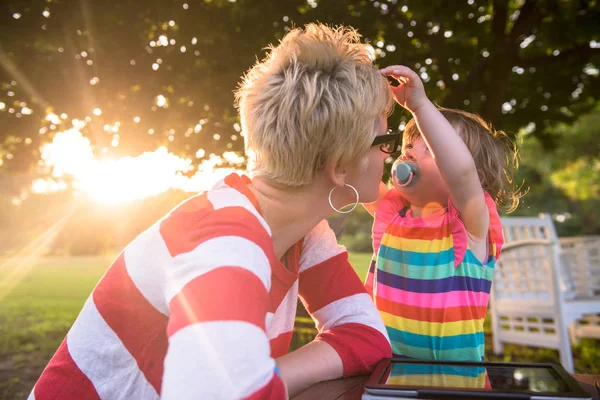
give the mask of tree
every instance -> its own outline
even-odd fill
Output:
[[[0,60],[3,67],[2,76],[4,112],[0,112],[0,128],[5,168],[18,171],[28,170],[37,157],[39,145],[52,137],[52,133],[68,127],[71,118],[89,119],[85,131],[99,155],[106,148],[106,155],[134,154],[164,145],[181,154],[195,154],[199,148],[206,147],[206,157],[211,152],[222,153],[225,149],[241,150],[240,141],[233,126],[236,121],[232,92],[242,71],[252,64],[254,57],[266,44],[275,40],[274,29],[260,29],[263,23],[255,25],[256,32],[248,24],[258,12],[241,13],[249,6],[224,2],[197,2],[187,5],[180,1],[158,2],[151,8],[143,1],[125,3],[120,1],[94,2],[84,0],[79,2],[53,3],[42,1],[3,3],[2,8]],[[48,121],[44,119],[49,111],[54,113]],[[118,146],[110,146],[117,137]],[[272,18],[264,16],[270,25]]]
[[[483,1],[453,2],[450,9],[447,1],[362,2],[348,6],[350,11],[343,22],[360,27],[376,45],[380,64],[406,64],[418,70],[428,85],[427,92],[442,106],[471,109],[480,114],[497,126],[514,133],[520,128],[534,123],[536,127],[536,136],[550,145],[544,128],[560,121],[569,122],[595,105],[598,93],[598,65],[600,51],[598,18],[600,14],[600,6],[597,2],[581,1],[509,1],[505,0]]]
[[[243,151],[232,93],[242,74],[269,43],[275,42],[291,27],[314,21],[354,26],[373,43],[379,65],[402,63],[420,71],[430,97],[440,105],[465,108],[481,114],[499,127],[514,133],[526,125],[547,148],[556,136],[546,130],[559,122],[570,122],[593,107],[598,96],[599,35],[600,3],[595,1],[533,0],[471,0],[459,2],[427,1],[324,1],[210,0],[198,1],[172,0],[150,3],[138,0],[123,2],[118,0],[94,1],[11,0],[0,5],[0,141],[1,171],[32,171],[39,157],[39,145],[52,138],[53,132],[66,128],[71,118],[88,119],[84,132],[90,139],[98,155],[136,154],[165,144],[174,153],[203,157],[228,150]],[[408,115],[397,113],[390,122],[400,124]],[[48,111],[56,114],[46,120]]]
[[[524,215],[541,212],[557,214],[557,228],[560,235],[570,236],[580,234],[598,234],[600,230],[600,219],[597,211],[600,206],[600,144],[597,139],[600,122],[600,109],[596,108],[592,113],[582,116],[573,125],[559,124],[550,130],[548,134],[560,139],[560,144],[551,151],[545,149],[527,132],[522,132],[521,152],[528,154],[519,170],[519,178],[525,180],[530,187],[530,192],[523,200],[523,206],[517,210],[517,214]]]

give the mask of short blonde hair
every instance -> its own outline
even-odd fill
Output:
[[[482,187],[502,209],[509,213],[516,209],[523,194],[514,184],[514,173],[518,166],[518,152],[514,143],[505,132],[495,129],[478,115],[456,109],[449,109],[438,107],[440,111],[456,130],[463,140],[473,157]],[[413,118],[406,126],[403,136],[403,140],[412,141],[421,135]]]
[[[249,70],[236,92],[249,169],[254,176],[261,176],[281,185],[296,187],[305,186],[314,181],[317,173],[331,160],[338,160],[343,165],[363,159],[370,148],[380,115],[385,112],[389,113],[393,106],[393,98],[387,81],[375,67],[368,46],[360,42],[360,36],[354,29],[346,27],[330,27],[320,24],[310,24],[301,29],[297,28],[288,32],[277,47],[270,46],[268,56]]]

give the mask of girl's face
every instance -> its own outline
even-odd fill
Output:
[[[421,136],[412,140],[404,139],[402,145],[402,152],[399,159],[408,160],[416,163],[419,168],[419,173],[418,180],[413,184],[406,187],[398,188],[402,195],[412,204],[423,207],[438,204],[446,207],[449,194],[434,158]]]

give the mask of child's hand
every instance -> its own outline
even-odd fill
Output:
[[[394,66],[389,66],[379,71],[385,76],[390,76],[396,79],[400,84],[397,86],[391,86],[396,101],[402,106],[410,111],[414,114],[421,106],[429,102],[429,100],[425,93],[423,84],[419,76],[412,70],[405,66],[396,65]]]

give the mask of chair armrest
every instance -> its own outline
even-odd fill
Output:
[[[548,239],[525,239],[523,240],[519,240],[507,243],[502,246],[502,252],[517,249],[522,247],[538,245],[551,246],[557,244],[553,241]]]

